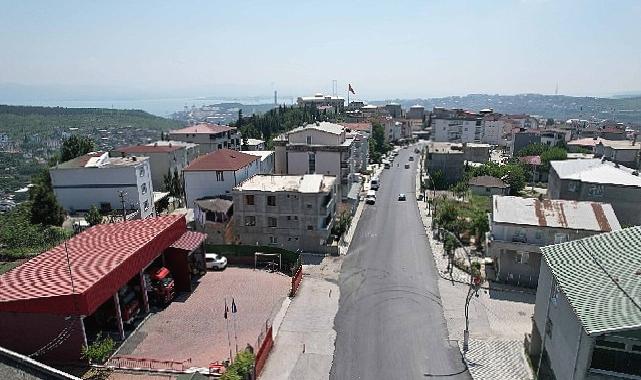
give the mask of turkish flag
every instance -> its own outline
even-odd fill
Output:
[[[355,92],[352,87],[351,84],[348,84],[348,91],[352,93],[353,94],[355,94]]]

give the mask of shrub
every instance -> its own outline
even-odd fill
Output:
[[[112,338],[108,336],[104,338],[102,336],[102,332],[98,333],[94,342],[89,345],[82,348],[82,358],[89,360],[90,363],[96,363],[100,364],[105,362],[114,350],[114,342]]]
[[[249,375],[253,372],[255,357],[253,353],[249,350],[245,350],[238,353],[233,364],[228,367],[225,372],[220,379],[223,380],[242,380],[247,379]]]

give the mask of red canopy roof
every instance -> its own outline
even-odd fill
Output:
[[[178,240],[174,242],[170,247],[183,250],[190,252],[194,250],[200,246],[207,237],[207,234],[199,232],[191,231],[186,231]]]
[[[171,215],[121,223],[106,224],[95,226],[75,236],[64,244],[57,246],[14,269],[0,276],[0,311],[90,315],[129,280],[178,239],[186,230],[186,221],[183,215]],[[66,256],[68,252],[75,293],[72,290]]]

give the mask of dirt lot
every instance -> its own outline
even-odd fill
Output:
[[[231,338],[231,348],[235,353],[234,323],[235,319],[237,341],[239,350],[244,348],[248,343],[255,347],[257,337],[265,325],[265,321],[278,310],[290,287],[290,277],[281,274],[242,268],[228,268],[221,272],[209,272],[202,277],[198,286],[193,293],[181,295],[164,310],[150,317],[125,343],[116,354],[120,355],[167,360],[182,361],[190,358],[193,367],[207,367],[210,362],[226,360],[229,356],[229,348],[227,336],[227,322]],[[238,311],[233,317],[230,311],[228,320],[224,319],[224,300],[226,296],[230,308],[231,298],[235,299]]]

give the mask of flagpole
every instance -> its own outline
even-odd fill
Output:
[[[224,317],[226,321],[227,334],[228,340],[228,344],[230,359],[230,364],[233,363],[233,359],[232,352],[230,334],[229,328],[228,309],[226,300],[226,296],[225,299],[225,306]]]
[[[237,308],[235,304],[235,300],[236,299],[232,298],[232,313],[234,330],[235,342],[236,353],[238,353],[238,346],[237,335],[236,320]]]

